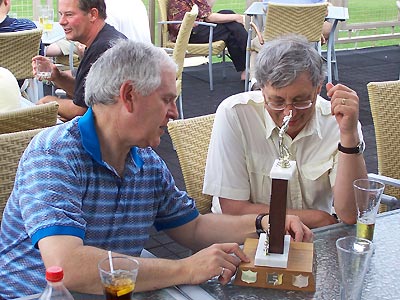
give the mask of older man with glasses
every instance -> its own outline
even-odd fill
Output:
[[[355,179],[367,176],[363,155],[364,145],[361,126],[358,121],[359,109],[359,100],[356,92],[341,84],[333,85],[329,82],[326,86],[330,102],[319,96],[326,73],[324,62],[312,45],[303,37],[296,35],[288,35],[266,43],[257,57],[256,77],[261,86],[261,90],[234,95],[223,101],[217,109],[207,160],[203,192],[213,196],[213,205],[212,209],[214,213],[241,214],[268,212],[271,192],[271,181],[270,172],[275,159],[279,156],[279,131],[285,117],[292,113],[288,128],[283,137],[283,141],[290,154],[290,159],[296,161],[297,165],[295,173],[288,185],[287,202],[288,213],[298,215],[305,224],[312,228],[337,223],[336,215],[345,223],[353,224],[356,220],[356,207],[352,185]]]

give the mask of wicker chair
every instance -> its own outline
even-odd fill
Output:
[[[195,199],[198,210],[203,214],[211,212],[211,205],[212,197],[204,194],[202,192],[206,160],[215,114],[208,115],[181,120],[170,121],[168,124],[168,130],[177,153],[188,195]]]
[[[172,55],[173,59],[177,65],[177,76],[176,82],[177,92],[179,95],[179,108],[180,118],[183,119],[184,117],[183,113],[182,84],[182,76],[184,64],[184,61],[191,32],[198,13],[198,5],[193,5],[191,12],[186,12],[184,18],[182,21],[175,44]]]
[[[13,188],[16,172],[20,158],[25,149],[31,140],[36,134],[43,129],[34,129],[36,130],[22,131],[13,133],[5,134],[0,134],[0,223],[2,218],[4,208]]]
[[[209,62],[209,78],[210,90],[213,90],[213,81],[212,60],[212,56],[222,54],[223,61],[225,61],[225,42],[221,40],[219,41],[212,42],[213,28],[216,24],[204,22],[196,22],[194,23],[198,24],[205,25],[210,27],[210,36],[209,43],[199,44],[193,44],[189,43],[187,49],[186,56],[208,56]],[[162,33],[161,42],[162,47],[174,49],[175,43],[170,40],[167,22],[168,10],[168,6],[169,0],[158,0],[160,15],[161,22],[158,24],[162,24],[161,33]]]
[[[256,38],[252,40],[249,50],[258,53],[265,41],[273,40],[279,36],[291,33],[300,34],[306,37],[309,42],[317,43],[316,44],[320,53],[320,42],[323,24],[327,13],[327,3],[303,4],[280,4],[269,2],[267,11],[266,12],[266,23],[262,32],[252,21],[250,24],[256,33]],[[246,61],[246,70],[249,71],[249,61]]]
[[[385,194],[400,199],[400,150],[399,152],[400,137],[397,131],[398,121],[400,118],[400,111],[397,104],[400,103],[400,81],[387,81],[385,82],[370,82],[367,86],[376,139],[379,175],[369,174],[370,178],[381,180],[386,183]],[[383,197],[380,211],[384,211],[388,208]],[[380,175],[386,177],[378,177]]]
[[[10,70],[18,80],[20,79],[33,78],[31,59],[39,53],[42,30],[37,29],[6,33],[0,33],[0,66],[1,66]]]
[[[27,92],[28,96],[32,102],[36,102],[38,98],[38,84],[35,82],[32,70],[32,63],[31,58],[39,54],[40,44],[42,33],[42,29],[33,29],[31,30],[27,30],[15,32],[4,33],[0,33],[0,66],[9,69],[18,80],[26,79],[24,84],[21,90]]]
[[[0,134],[15,132],[34,129],[47,127],[55,125],[57,121],[58,103],[56,102],[52,102],[44,104],[20,109],[8,112],[0,113]]]

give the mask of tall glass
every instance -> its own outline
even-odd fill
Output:
[[[358,179],[353,182],[354,192],[358,211],[357,226],[357,237],[364,238],[372,241],[373,239],[374,229],[376,216],[378,212],[382,194],[385,186],[384,184],[378,181],[367,179]]]
[[[50,31],[53,29],[54,15],[54,10],[48,6],[46,5],[44,5],[39,8],[39,23],[42,29],[46,32]]]
[[[346,236],[337,240],[336,243],[339,267],[339,271],[341,278],[340,292],[341,300],[360,300],[361,298],[363,282],[364,278],[369,266],[371,257],[373,253],[374,247],[373,243],[369,240],[351,236]]]

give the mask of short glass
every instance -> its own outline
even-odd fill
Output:
[[[109,258],[105,258],[99,262],[98,266],[105,296],[107,300],[128,300],[132,299],[139,267],[139,262],[131,257],[125,256],[117,256],[112,258],[112,270],[110,263]]]

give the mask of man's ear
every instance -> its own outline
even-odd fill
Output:
[[[134,102],[136,97],[136,93],[131,81],[126,81],[121,85],[120,90],[120,97],[122,101],[128,112],[133,112],[134,108]]]
[[[317,94],[320,95],[322,88],[322,84],[320,84],[317,89]]]
[[[91,8],[89,12],[90,20],[92,22],[93,22],[97,19],[99,18],[99,13],[97,8]]]

